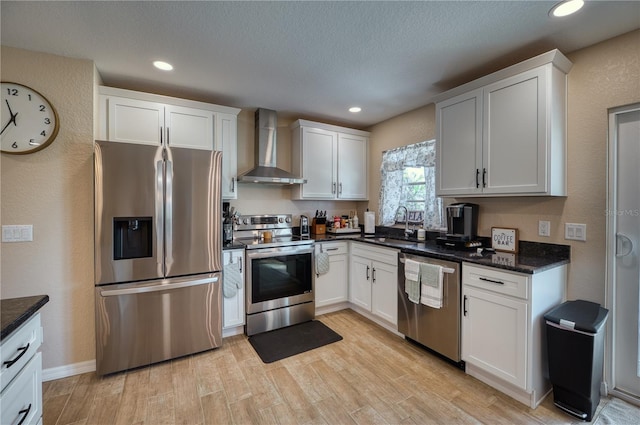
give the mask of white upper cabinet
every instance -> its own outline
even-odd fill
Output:
[[[538,196],[543,195],[566,196],[566,74],[572,65],[559,51],[555,50],[482,78],[438,96],[436,102],[437,148],[437,195],[442,196]]]
[[[165,112],[166,142],[169,146],[176,147],[181,147],[195,149],[210,150],[214,150],[214,114],[210,111],[170,105],[165,105]]]
[[[336,200],[368,200],[368,132],[302,120],[299,120],[292,124],[292,152],[293,173],[302,176],[307,182],[292,190],[293,199]]]
[[[237,172],[237,115],[240,109],[164,96],[101,86],[99,90],[99,116],[98,139],[109,141],[188,148],[206,150],[219,150],[223,152],[222,189],[223,199],[237,198],[236,176]]]
[[[215,150],[223,151],[222,176],[222,197],[225,199],[237,199],[238,194],[237,175],[237,115],[232,113],[216,113],[215,136]]]

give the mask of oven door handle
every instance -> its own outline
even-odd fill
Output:
[[[312,245],[304,248],[302,248],[299,246],[286,246],[282,247],[266,248],[251,249],[246,251],[247,258],[260,258],[271,257],[281,255],[291,255],[300,254],[313,253],[314,249]]]

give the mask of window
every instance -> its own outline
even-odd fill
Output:
[[[383,152],[381,168],[381,184],[379,208],[380,223],[387,226],[400,222],[404,223],[408,218],[410,224],[422,225],[426,228],[441,228],[443,225],[442,202],[435,194],[435,141],[431,140],[394,149]],[[404,209],[399,209],[400,205],[406,207],[408,211],[408,217],[404,216]]]

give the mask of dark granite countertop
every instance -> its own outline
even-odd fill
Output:
[[[244,249],[245,247],[245,245],[243,243],[235,241],[232,242],[227,244],[223,244],[223,250]]]
[[[0,341],[4,340],[9,335],[22,324],[28,320],[43,306],[50,300],[48,295],[33,296],[0,300],[1,320],[0,318],[1,332]]]
[[[364,242],[381,246],[399,249],[401,252],[452,261],[466,262],[529,274],[537,273],[566,264],[570,263],[570,247],[566,245],[547,244],[534,242],[520,241],[518,254],[498,252],[493,253],[485,252],[479,254],[476,250],[471,251],[465,250],[457,250],[437,245],[435,240],[420,241],[397,239],[390,235],[366,237],[359,235],[337,236],[327,235],[312,235],[315,241],[320,242],[325,241],[348,240]]]

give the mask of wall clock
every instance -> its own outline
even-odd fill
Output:
[[[58,133],[59,123],[57,112],[51,103],[41,94],[32,88],[14,82],[1,82],[1,99],[0,143],[1,151],[12,154],[28,154],[43,149],[53,141]]]

